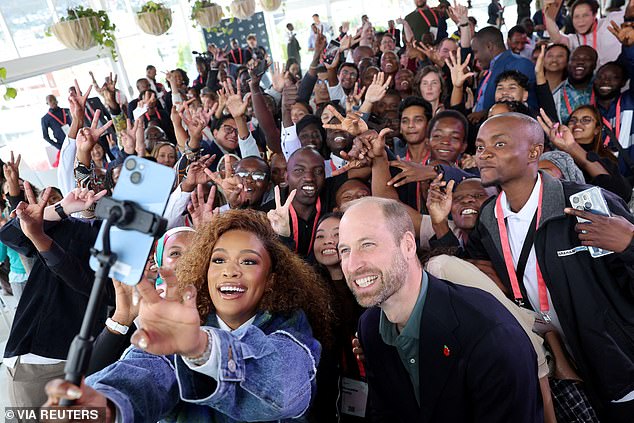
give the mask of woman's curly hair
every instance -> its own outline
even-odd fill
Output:
[[[329,294],[313,269],[298,256],[281,243],[264,213],[253,210],[230,210],[214,218],[212,222],[198,229],[191,246],[178,263],[176,271],[180,290],[189,285],[195,285],[197,292],[197,306],[202,325],[207,319],[207,315],[216,311],[210,297],[207,277],[208,269],[215,244],[222,235],[234,229],[253,233],[261,241],[271,260],[271,275],[258,309],[272,313],[287,314],[301,308],[306,313],[316,338],[323,344],[330,344],[330,326],[333,314],[330,307]]]

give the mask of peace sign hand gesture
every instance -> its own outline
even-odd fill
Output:
[[[204,197],[203,184],[198,184],[196,190],[191,192],[191,202],[187,207],[191,219],[193,224],[194,228],[198,229],[205,224],[212,221],[215,213],[214,208],[215,195],[217,190],[216,186],[212,186],[205,202]]]
[[[243,205],[246,200],[246,191],[241,179],[236,175],[234,175],[230,156],[225,155],[224,159],[225,169],[224,178],[219,172],[213,172],[208,169],[204,170],[205,174],[219,187],[221,187],[230,207],[233,208],[237,208]]]
[[[88,87],[88,88],[83,96],[76,78],[74,82],[75,93],[69,95],[70,110],[73,121],[82,122],[84,121],[84,115],[86,103],[89,95],[92,89],[92,85]]]
[[[338,124],[326,124],[322,126],[326,129],[342,130],[347,132],[354,136],[356,136],[368,130],[367,123],[361,118],[361,114],[353,112],[349,113],[345,118],[333,107],[330,105],[326,108],[341,122]]]
[[[214,162],[216,155],[204,155],[197,161],[190,164],[187,170],[186,178],[182,181],[181,186],[182,192],[191,192],[195,189],[197,185],[209,183],[212,179],[205,172],[208,168]]]
[[[468,23],[468,7],[459,4],[454,0],[454,7],[450,6],[448,10],[448,14],[452,21],[458,25]]]
[[[350,94],[346,98],[346,113],[349,113],[353,111],[353,107],[357,106],[361,104],[361,100],[366,90],[366,86],[359,90],[359,83],[355,82],[353,89]]]
[[[141,129],[143,124],[142,119],[136,119],[133,125],[130,120],[131,119],[126,119],[126,128],[121,131],[121,140],[123,147],[124,151],[128,154],[133,154],[136,152],[138,155],[137,146],[138,142],[137,137],[140,127]],[[143,140],[143,152],[145,149],[145,145]],[[142,132],[141,130],[141,139],[143,139]],[[143,154],[138,154],[141,156]]]
[[[295,189],[291,191],[286,201],[282,206],[281,201],[280,190],[279,186],[275,186],[274,190],[276,207],[275,209],[271,210],[266,214],[272,227],[277,234],[282,237],[287,237],[291,236],[289,214],[289,209],[296,193]]]
[[[17,196],[20,194],[19,179],[19,168],[21,160],[21,154],[18,155],[17,159],[14,159],[14,154],[11,150],[11,156],[10,161],[4,164],[3,171],[9,187],[9,195],[13,196]]]
[[[30,183],[26,181],[24,183],[24,189],[27,202],[20,202],[15,211],[18,218],[23,233],[32,241],[43,234],[44,234],[43,223],[44,210],[46,206],[51,193],[50,187],[45,190],[39,202],[37,200]]]
[[[76,143],[78,152],[89,153],[102,135],[113,123],[113,121],[109,121],[104,125],[98,129],[99,118],[102,110],[97,109],[94,115],[90,128],[83,128],[79,131],[76,139]]]
[[[560,122],[553,123],[544,110],[540,108],[540,115],[537,119],[543,129],[549,136],[549,138],[554,145],[559,149],[570,154],[575,148],[580,147],[574,139],[572,133],[568,127],[559,123]]]
[[[332,176],[338,176],[352,169],[357,169],[362,167],[371,166],[373,158],[385,155],[385,138],[392,130],[384,127],[378,135],[373,129],[367,131],[354,138],[351,150],[347,153],[344,151],[341,152],[341,157],[348,161],[348,163],[332,172]]]

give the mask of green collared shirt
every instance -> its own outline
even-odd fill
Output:
[[[403,365],[407,371],[414,389],[417,402],[420,404],[419,365],[419,343],[421,319],[428,285],[428,278],[427,273],[423,271],[419,295],[417,301],[407,322],[401,333],[398,332],[397,325],[389,321],[382,310],[380,317],[379,331],[383,341],[387,344],[396,347],[398,353]]]

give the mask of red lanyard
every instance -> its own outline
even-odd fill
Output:
[[[573,112],[567,91],[565,87],[563,87],[563,95],[566,107],[569,115]],[[595,95],[593,90],[591,94],[590,104],[595,104]]]
[[[603,123],[610,131],[614,131],[616,138],[616,142],[619,142],[620,137],[621,117],[621,96],[619,96],[616,107],[616,111],[615,128],[613,128],[609,120],[602,116]],[[608,146],[611,138],[607,136],[604,142],[604,146]]]
[[[502,249],[507,272],[508,273],[515,301],[519,303],[523,298],[519,285],[510,247],[506,225],[502,208],[502,195],[499,195],[496,201],[496,217],[502,245]],[[548,300],[547,289],[538,263],[536,263],[536,268],[539,300],[541,313],[546,316],[549,310],[549,305]],[[539,227],[539,223],[541,216],[541,212],[543,189],[543,182],[540,186],[537,210],[536,229]]]
[[[235,50],[231,50],[231,54],[234,61],[234,63],[242,64],[242,49],[240,48],[238,49],[239,57],[239,62],[236,62],[236,57],[234,51]]]
[[[150,116],[146,111],[145,116],[148,122],[152,119],[151,118]],[[158,118],[159,122],[160,121],[162,120],[160,114],[161,113],[156,112],[155,114]]]
[[[50,111],[46,113],[54,118],[59,124],[63,126],[66,125],[67,121],[67,118],[64,110],[62,109],[61,108],[63,116],[63,121],[61,120]]]
[[[364,381],[366,377],[366,373],[364,365],[362,361],[355,355],[355,357],[359,371],[359,375]],[[347,361],[347,357],[346,353],[342,350],[342,365],[344,372],[347,372],[348,368]],[[351,337],[350,340],[354,340],[354,337]]]
[[[90,112],[90,115],[87,110],[86,112],[85,110],[85,115],[88,120],[88,121],[92,122],[95,113],[93,108],[92,108],[88,102],[87,101],[86,106]]]
[[[395,35],[396,28],[390,28],[392,29],[388,29],[388,32],[394,39]]]
[[[592,46],[595,51],[597,50],[597,27],[598,25],[596,19],[593,24],[593,44]],[[583,45],[587,45],[587,35],[585,34],[582,35],[583,39]]]
[[[429,150],[426,155],[421,162],[422,165],[426,165],[426,164],[430,157],[431,152]],[[411,156],[409,150],[409,148],[406,153],[405,161],[411,161]]]
[[[476,104],[478,103],[482,95],[483,95],[484,89],[491,76],[491,72],[490,70],[486,70],[485,72],[486,76],[481,86],[476,100]]]
[[[427,24],[427,26],[431,28],[432,26],[429,20],[425,14],[424,13],[422,9],[418,9],[419,14],[420,14]],[[438,26],[438,18],[434,11],[433,10],[429,8],[425,8],[425,10],[429,10],[435,19],[436,27]]]
[[[298,217],[291,203],[289,208],[292,225],[293,236],[295,244],[295,252],[298,252],[299,246],[299,240]],[[321,211],[321,201],[318,197],[316,205],[316,213],[309,245],[307,255],[311,252],[313,245],[315,234]]]
[[[421,186],[420,182],[416,182],[416,204],[419,212],[420,211],[421,211],[422,206],[421,201]],[[430,157],[431,151],[429,151],[424,158],[421,163],[422,165],[426,165]],[[411,161],[411,157],[410,155],[409,148],[406,153],[405,161]]]

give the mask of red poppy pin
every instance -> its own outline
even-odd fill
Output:
[[[444,345],[443,349],[443,353],[445,357],[449,357],[451,353],[450,348],[446,345]]]

